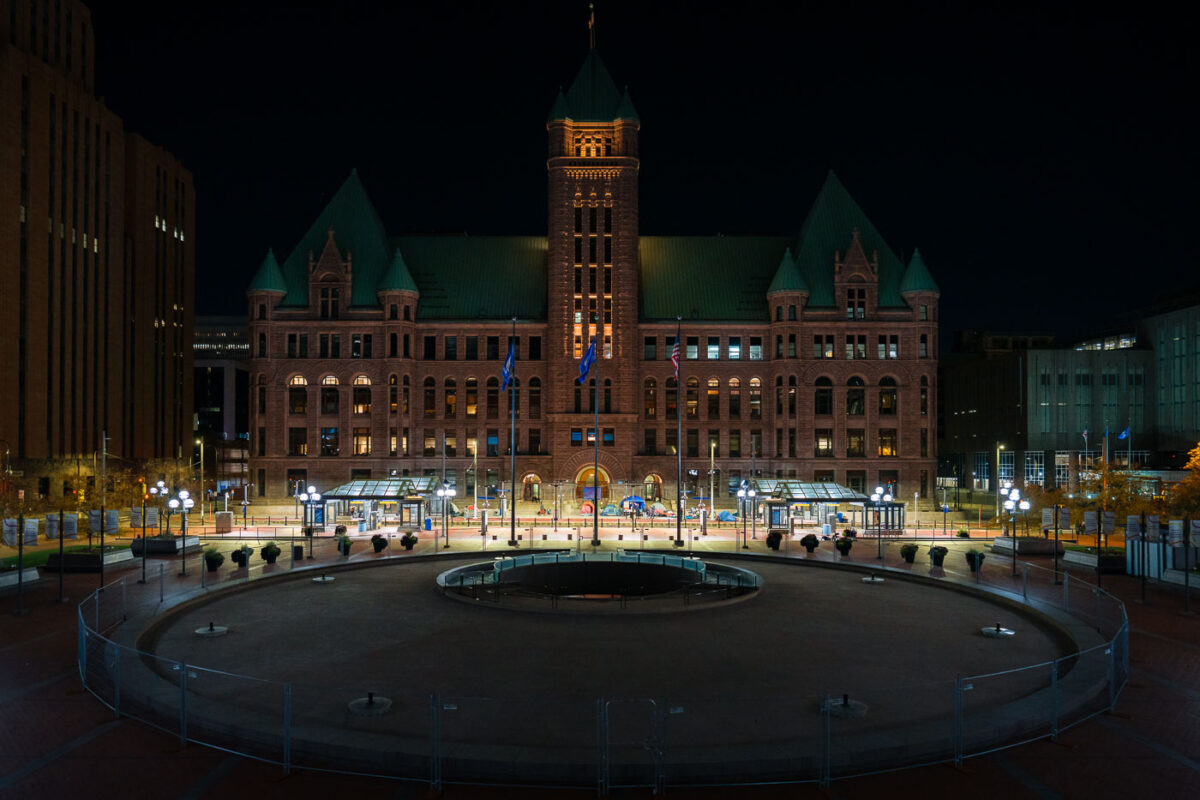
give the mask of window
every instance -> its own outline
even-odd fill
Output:
[[[257,318],[260,320],[265,320],[267,317],[267,309],[265,304],[260,303],[258,306],[258,314]]]
[[[399,337],[397,333],[389,333],[388,346],[388,358],[396,358],[398,355],[398,345]]]
[[[686,387],[686,419],[698,419],[698,404],[699,382],[697,378],[692,377],[687,380]]]
[[[821,376],[816,381],[816,385],[814,401],[814,413],[817,415],[829,415],[833,413],[833,392],[831,380],[827,377]]]
[[[866,335],[860,335],[856,336],[850,335],[845,336],[845,343],[846,359],[850,360],[866,358]]]
[[[404,333],[402,339],[402,346],[403,344],[402,355],[403,358],[409,358],[411,353],[410,346],[410,334]]]
[[[797,307],[793,304],[788,306],[788,321],[797,321]]]
[[[707,337],[707,360],[717,360],[720,356],[720,341],[719,337],[713,336]]]
[[[643,416],[647,419],[654,419],[656,416],[656,381],[652,378],[647,378],[644,383],[643,390]]]
[[[667,378],[665,383],[666,391],[666,419],[671,420],[676,419],[678,414],[677,383],[674,378]]]
[[[846,319],[865,319],[866,290],[863,288],[851,288],[847,290]]]
[[[685,432],[686,445],[685,456],[695,458],[699,456],[699,433],[698,429],[692,428],[687,428]]]
[[[287,358],[308,358],[307,347],[308,339],[307,334],[288,333],[287,338]]]
[[[775,308],[775,321],[783,321],[783,309],[782,305],[777,305]]]
[[[467,418],[475,418],[477,415],[477,406],[478,396],[477,379],[473,377],[466,379],[465,386],[465,414]]]
[[[657,337],[648,336],[644,337],[643,348],[643,360],[651,361],[656,360],[657,345]]]
[[[919,393],[919,411],[922,416],[926,416],[928,413],[928,379],[926,376],[922,376],[920,380],[921,387]]]
[[[389,304],[389,320],[398,320],[398,308],[397,304]]]
[[[741,431],[735,429],[728,432],[728,455],[732,458],[737,458],[741,456],[741,449],[740,445],[741,439]]]
[[[321,319],[335,319],[339,317],[339,289],[336,287],[322,287],[319,292],[319,314]]]
[[[895,379],[889,377],[880,378],[879,415],[895,415],[897,412],[897,391]]]
[[[371,413],[371,388],[363,386],[355,386],[353,389],[353,413],[357,415],[367,415]]]
[[[919,358],[928,358],[928,338],[927,334],[921,334],[919,340]]]
[[[721,456],[719,443],[720,437],[720,431],[716,429],[709,429],[708,433],[706,449],[706,454],[717,457]]]
[[[729,378],[728,384],[729,390],[729,419],[740,419],[740,378]]]
[[[499,384],[497,378],[492,377],[487,380],[486,387],[486,415],[488,419],[499,419]]]
[[[865,457],[865,434],[864,429],[847,429],[847,442],[846,457]]]
[[[688,360],[694,360],[698,359],[698,346],[699,337],[694,336],[690,336],[685,339],[686,344],[685,351],[686,349],[685,358]]]
[[[371,444],[370,429],[366,427],[354,427],[352,435],[352,449],[354,455],[370,455],[371,449]]]
[[[307,390],[303,387],[289,387],[288,393],[289,401],[289,414],[307,414]]]
[[[529,345],[528,360],[535,361],[539,361],[542,359],[541,348],[541,336],[529,336]]]
[[[307,456],[307,429],[302,427],[290,427],[288,430],[288,455],[293,456]]]
[[[894,359],[898,358],[898,335],[880,335],[878,338],[878,359]]]
[[[260,456],[266,456],[266,436],[264,427],[258,427],[257,446],[257,454]]]
[[[928,305],[918,305],[918,319],[921,321],[928,321]]]
[[[486,339],[486,360],[500,360],[499,345],[499,336],[488,336]]]
[[[423,337],[423,360],[436,360],[436,336],[427,335]]]
[[[583,432],[581,428],[572,428],[570,432],[570,443],[572,447],[581,447],[583,442]]]
[[[466,360],[470,361],[474,361],[478,359],[478,336],[466,336]]]
[[[928,457],[928,428],[920,428],[920,457]],[[1043,454],[1037,453],[1039,459]],[[1041,483],[1040,477],[1036,482]]]
[[[614,445],[615,441],[615,428],[603,428],[601,432],[602,436],[601,445],[605,447],[610,447]]]
[[[321,427],[321,446],[320,455],[323,457],[338,456],[340,451],[338,427]]]
[[[783,356],[783,335],[776,335],[775,340],[775,350],[774,357],[780,360]]]
[[[456,457],[457,453],[457,434],[452,431],[443,431],[443,448],[444,452],[447,457]]]
[[[541,415],[541,384],[539,378],[535,377],[530,379],[529,390],[529,419],[540,419]]]
[[[796,414],[796,401],[797,395],[796,380],[796,376],[789,376],[787,394],[787,403],[788,415],[793,418]]]
[[[751,454],[757,457],[762,457],[763,453],[762,448],[762,435],[760,429],[753,429],[750,431],[751,447]]]
[[[656,431],[653,429],[645,429],[643,433],[643,455],[656,455]]]
[[[258,343],[257,354],[259,358],[265,358],[267,353],[267,341],[266,334],[259,332],[257,339]]]
[[[880,457],[893,457],[898,456],[897,429],[892,428],[881,428],[879,431],[879,440],[878,453]]]
[[[832,429],[817,429],[814,431],[815,435],[815,449],[814,453],[815,457],[833,457],[833,433]]]
[[[762,343],[762,337],[750,337],[749,354],[750,360],[763,360]]]
[[[257,408],[258,414],[263,415],[266,413],[266,398],[267,392],[265,386],[259,386],[257,389]]]
[[[351,334],[351,358],[372,358],[372,336],[369,334]]]
[[[750,419],[755,420],[762,418],[761,399],[761,380],[756,377],[750,379],[749,396]]]
[[[728,348],[727,352],[729,360],[737,360],[741,358],[741,337],[737,336],[730,336],[728,340]]]
[[[323,386],[321,390],[321,413],[325,415],[336,415],[339,411],[339,393],[336,387]]]
[[[457,336],[446,336],[444,343],[444,356],[445,360],[457,360]]]
[[[847,400],[846,411],[847,415],[856,416],[865,414],[865,404],[863,382],[861,378],[853,377],[848,380]]]
[[[453,378],[446,378],[444,382],[444,417],[448,419],[452,419],[456,417],[457,411],[457,399],[456,380]]]
[[[427,457],[437,456],[437,448],[436,431],[429,429],[425,429],[423,439],[423,455]]]
[[[720,407],[719,380],[714,377],[708,379],[707,384],[707,419],[719,419],[720,415]]]

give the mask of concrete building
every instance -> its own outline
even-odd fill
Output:
[[[196,319],[193,347],[194,358],[195,416],[194,428],[196,441],[204,441],[205,449],[195,448],[195,458],[204,457],[205,488],[217,493],[245,486],[249,481],[249,381],[248,364],[250,353],[245,317],[200,317]]]
[[[192,434],[191,344],[195,239],[193,178],[170,153],[125,130],[122,121],[94,91],[94,38],[89,9],[74,0],[53,3],[13,4],[0,18],[0,186],[0,280],[8,288],[9,308],[0,318],[0,439],[7,442],[13,458],[39,475],[42,464],[75,460],[101,449],[105,431],[108,452],[126,459],[177,457]],[[66,488],[63,481],[39,481],[38,493],[58,497]]]
[[[935,472],[938,288],[918,253],[903,263],[831,172],[801,226],[776,236],[644,236],[640,231],[638,113],[592,49],[567,93],[560,93],[548,116],[548,234],[541,236],[389,236],[354,172],[282,262],[269,252],[249,287],[252,471],[258,494],[279,497],[308,482],[325,489],[353,478],[443,474],[468,498],[479,487],[509,484],[509,396],[500,386],[510,336],[515,342],[516,467],[520,499],[549,506],[556,493],[576,507],[592,484],[594,437],[598,437],[602,503],[630,493],[674,503],[677,449],[682,449],[684,488],[691,504],[715,485],[717,503],[727,507],[740,482],[751,477],[840,482],[860,490],[882,483],[904,498],[930,492]],[[578,363],[594,336],[598,358],[590,386],[577,386]],[[678,328],[680,359],[678,384],[671,358]],[[599,426],[593,421],[592,388],[598,380]]]

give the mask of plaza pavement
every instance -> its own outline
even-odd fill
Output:
[[[0,799],[135,795],[142,798],[267,797],[326,797],[333,793],[358,797],[537,798],[593,798],[596,792],[448,786],[436,794],[423,785],[299,770],[285,777],[280,768],[196,745],[179,746],[178,738],[127,719],[117,719],[81,686],[76,665],[76,603],[97,586],[96,574],[66,575],[63,588],[70,601],[59,605],[57,575],[47,573],[25,593],[25,616],[12,615],[17,600],[11,592],[0,595]],[[1200,619],[1182,614],[1183,599],[1179,590],[1150,584],[1142,604],[1140,579],[1124,576],[1104,576],[1103,587],[1124,601],[1130,619],[1131,679],[1113,712],[1065,731],[1053,742],[1046,740],[966,761],[962,767],[937,766],[835,782],[825,791],[809,785],[698,789],[668,788],[669,796],[687,798],[879,797],[886,796],[1044,798],[1063,797],[1180,798],[1200,796]],[[185,578],[177,577],[178,558],[150,558],[150,587],[135,587],[142,561],[131,561],[106,571],[106,580],[126,577],[131,607],[158,606],[157,563],[164,564],[163,593],[177,596],[198,591],[201,567],[197,552]],[[726,530],[691,538],[696,552],[740,551],[741,530]],[[992,555],[984,564],[983,582],[1004,586],[1010,567],[1008,558]],[[452,550],[479,550],[479,530],[455,529],[451,536]],[[864,564],[877,563],[874,539],[857,542],[849,560]],[[315,564],[337,562],[331,537],[318,537],[314,545]],[[963,557],[954,551],[946,559],[947,578],[970,581]],[[413,553],[432,553],[441,546],[425,533]],[[357,537],[354,558],[372,558],[366,535]],[[241,532],[229,537],[210,537],[227,551],[240,544]],[[662,547],[674,529],[658,528],[648,547]],[[761,537],[748,542],[751,554],[767,552]],[[236,580],[228,558],[217,580]],[[618,797],[651,797],[648,791],[613,792]],[[955,551],[965,548],[967,542],[938,537]],[[499,542],[487,541],[488,550],[507,550],[502,532]],[[1032,593],[1060,591],[1033,581]],[[1048,556],[1023,559],[1048,568]],[[264,562],[255,558],[251,577],[257,577]],[[819,557],[836,559],[826,543]],[[605,541],[618,534],[615,528],[601,531]],[[789,554],[803,559],[803,549],[794,546]],[[896,561],[894,542],[889,549],[888,564]],[[636,550],[637,540],[619,544]],[[279,561],[289,569],[287,553]]]

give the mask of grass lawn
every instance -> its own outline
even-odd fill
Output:
[[[44,566],[47,562],[51,553],[58,553],[57,548],[43,548],[36,550],[31,550],[25,553],[22,562],[23,566],[27,568]],[[0,560],[0,564],[6,569],[15,568],[17,565],[18,557],[14,555]],[[88,544],[64,546],[64,552],[80,552],[89,550]],[[104,551],[109,552],[126,548],[119,546],[106,546]]]

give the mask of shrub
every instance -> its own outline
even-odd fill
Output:
[[[905,543],[900,548],[901,554],[906,557],[915,556],[919,548],[917,544],[913,543]]]
[[[856,538],[857,534],[857,529],[849,528],[844,530],[843,534],[844,538],[852,539]]]
[[[271,558],[277,558],[281,552],[281,548],[273,541],[270,541],[260,549],[260,556],[265,560]]]
[[[419,539],[412,531],[408,531],[401,537],[400,541],[403,546],[408,546],[415,545]]]
[[[225,560],[224,555],[220,552],[216,546],[207,546],[203,552],[203,557],[206,563],[213,564],[220,566]]]
[[[959,529],[957,533],[957,538],[970,538],[970,533],[968,529]]]
[[[940,545],[932,545],[929,551],[931,555],[938,555],[944,557],[948,552],[948,548],[944,546]]]
[[[819,544],[819,539],[814,533],[808,533],[800,540],[800,544],[805,547],[817,547]]]

